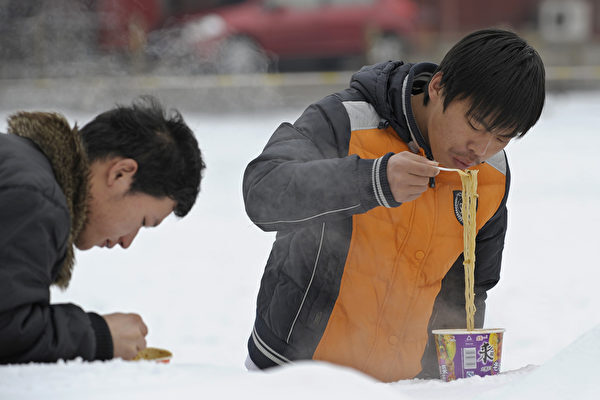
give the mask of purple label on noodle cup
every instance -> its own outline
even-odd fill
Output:
[[[433,330],[436,342],[440,379],[447,381],[474,376],[496,375],[500,372],[503,329],[494,329],[469,331],[456,329],[457,330]]]

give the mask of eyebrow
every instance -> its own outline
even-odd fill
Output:
[[[491,131],[489,125],[484,121],[482,121],[472,116],[467,113],[465,116],[467,120],[470,123],[471,120],[482,126],[486,131],[491,133]]]
[[[488,124],[483,121],[476,121],[483,126],[486,131],[491,133],[491,130]]]
[[[484,121],[479,120],[473,116],[469,116],[468,112],[465,116],[468,122],[472,125],[470,121],[472,120],[481,125],[485,130],[487,132],[496,136],[503,138],[507,138],[512,139],[519,136],[520,135],[516,132],[512,132],[507,134],[502,135],[495,133],[491,130],[489,125]]]
[[[482,126],[485,130],[485,131],[498,137],[511,139],[517,136],[517,134],[511,133],[502,135],[492,132],[489,125],[484,121],[477,120],[477,119],[473,117],[469,117],[467,114],[467,120],[470,122],[471,119]]]

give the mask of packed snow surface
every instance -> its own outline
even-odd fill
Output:
[[[74,275],[68,291],[52,290],[53,302],[72,302],[97,313],[138,312],[149,326],[148,345],[170,349],[175,354],[170,364],[114,361],[87,363],[80,360],[50,364],[0,366],[0,399],[78,399],[253,398],[436,399],[595,398],[600,389],[595,372],[600,355],[600,315],[598,243],[600,180],[598,154],[600,147],[600,93],[573,93],[549,96],[541,121],[523,139],[512,142],[507,149],[513,178],[509,204],[509,228],[504,252],[502,278],[498,286],[489,292],[485,327],[505,328],[502,363],[503,374],[491,377],[477,377],[450,382],[410,380],[385,385],[355,371],[323,363],[306,362],[266,372],[245,372],[246,342],[253,323],[256,293],[274,235],[257,229],[246,216],[241,193],[242,174],[247,163],[259,153],[278,123],[297,119],[302,109],[251,114],[207,115],[192,105],[182,113],[197,135],[208,167],[197,204],[186,219],[167,218],[159,228],[143,230],[130,249],[96,249],[79,253]],[[71,122],[86,123],[92,115],[56,110],[64,113]],[[1,121],[15,109],[1,109]]]

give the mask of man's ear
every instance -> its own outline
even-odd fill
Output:
[[[131,185],[134,176],[137,171],[138,165],[134,159],[128,158],[122,158],[118,159],[114,159],[109,166],[107,177],[107,186],[117,189],[124,192],[128,191]]]
[[[442,72],[437,72],[431,79],[428,85],[428,93],[431,100],[438,101],[443,97],[443,87],[441,83],[442,77]]]

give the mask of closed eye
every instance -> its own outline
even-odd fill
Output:
[[[496,135],[496,140],[501,143],[504,144],[508,144],[511,140],[512,139],[511,137],[501,136]]]

